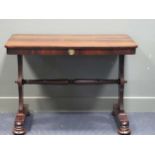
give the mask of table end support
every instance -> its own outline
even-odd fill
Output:
[[[24,100],[23,98],[24,94],[23,89],[23,82],[22,84],[23,78],[23,56],[21,55],[17,55],[18,69],[18,79],[16,83],[18,84],[19,101],[19,105],[18,112],[17,112],[14,124],[13,130],[13,134],[18,135],[22,135],[26,133],[26,130],[24,125],[25,123],[26,117],[30,115],[30,113],[28,111],[28,107],[24,104]]]
[[[131,131],[129,127],[129,122],[127,114],[125,113],[124,106],[124,85],[126,82],[124,78],[124,61],[125,57],[124,55],[120,55],[119,58],[119,80],[120,78],[119,86],[119,90],[118,94],[119,96],[118,103],[113,105],[113,110],[112,114],[115,118],[117,123],[118,123],[118,133],[121,135],[127,135],[131,134]]]

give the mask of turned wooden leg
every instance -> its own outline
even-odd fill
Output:
[[[124,85],[126,82],[124,79],[124,55],[120,55],[119,58],[119,82],[120,80],[119,85],[119,95],[118,104],[114,104],[113,108],[113,112],[112,113],[114,117],[115,117],[118,124],[118,133],[122,135],[126,135],[131,134],[131,130],[129,128],[129,122],[128,117],[124,110],[124,105],[123,101],[124,97]]]
[[[23,97],[23,82],[22,84],[23,76],[23,57],[20,55],[17,56],[18,64],[18,80],[15,82],[18,84],[19,100],[19,108],[17,113],[16,116],[13,130],[13,134],[20,135],[24,134],[26,133],[26,129],[25,129],[24,125],[26,118],[27,115],[29,114],[27,109],[25,107]]]

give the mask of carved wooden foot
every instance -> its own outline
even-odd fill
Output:
[[[129,128],[129,121],[126,113],[124,112],[120,112],[118,106],[118,104],[114,104],[113,109],[112,115],[116,118],[116,120],[118,123],[118,133],[122,135],[127,135],[131,134],[131,130]]]
[[[127,135],[131,134],[131,130],[129,128],[129,123],[128,118],[126,113],[119,113],[117,117],[118,119],[119,126],[118,133],[122,135]]]
[[[23,108],[23,112],[18,112],[16,115],[15,122],[14,123],[13,134],[18,135],[22,135],[26,133],[26,130],[24,126],[26,118],[26,117],[30,116],[30,113],[28,109],[28,105],[26,105],[24,104]]]
[[[15,120],[13,132],[13,134],[18,135],[22,135],[26,133],[26,131],[24,127],[25,117],[26,119],[26,114],[24,113],[17,113]]]

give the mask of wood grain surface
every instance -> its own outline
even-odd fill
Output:
[[[5,45],[6,48],[65,48],[69,47],[76,48],[113,48],[117,47],[130,48],[136,48],[137,46],[137,44],[127,35],[123,34],[115,35],[111,34],[99,35],[53,35],[25,34],[14,34],[16,35],[12,35]]]

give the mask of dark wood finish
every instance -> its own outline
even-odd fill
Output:
[[[71,56],[76,56],[81,55],[88,56],[93,55],[91,56],[96,55],[120,55],[135,54],[135,48],[104,48],[102,49],[100,48],[96,49],[98,48],[91,49],[93,48],[89,49],[91,48],[85,49],[75,49],[75,48],[61,49],[43,48],[45,49],[41,48],[31,49],[33,48],[28,49],[22,48],[24,49],[20,48],[16,48],[10,49],[11,48],[7,49],[7,53],[12,55],[15,54],[22,55],[20,54],[25,55],[56,55]],[[68,52],[71,49],[72,49],[76,52],[72,55]]]
[[[93,84],[118,84],[119,82],[119,80],[109,79],[110,80],[104,79],[94,79],[96,80],[90,79],[40,79],[38,80],[23,80],[22,83],[25,84],[45,84],[60,85],[74,84],[78,84],[80,85],[85,84],[83,85],[90,84],[88,85]]]
[[[129,128],[129,123],[127,115],[124,110],[124,105],[123,101],[124,95],[124,86],[125,82],[124,77],[124,55],[120,55],[122,56],[119,56],[119,76],[120,82],[118,86],[119,86],[119,92],[118,96],[119,94],[118,104],[115,104],[113,108],[113,113],[112,111],[113,116],[115,116],[119,126],[118,131],[119,134],[126,135],[131,133],[131,130]]]
[[[26,133],[26,129],[24,127],[25,120],[27,115],[29,114],[25,107],[23,97],[23,82],[22,84],[23,78],[23,56],[19,55],[17,55],[18,67],[18,80],[15,82],[18,84],[19,100],[19,109],[16,115],[14,126],[13,130],[13,134],[20,135],[21,135]]]
[[[136,49],[137,45],[128,35],[13,35],[8,41],[5,46],[7,49],[7,54],[13,54],[17,55],[18,61],[18,78],[16,82],[18,84],[19,96],[19,109],[15,121],[13,133],[18,135],[27,133],[24,127],[25,120],[27,115],[29,114],[25,107],[23,99],[23,84],[42,84],[47,85],[45,84],[57,85],[80,84],[118,84],[119,91],[118,95],[119,95],[118,103],[114,105],[112,114],[114,115],[118,123],[118,133],[124,135],[130,134],[132,132],[129,128],[129,121],[127,115],[124,110],[124,105],[123,101],[124,95],[124,85],[127,81],[124,78],[124,63],[125,55],[130,54],[135,54]],[[83,55],[87,56],[96,55],[102,56],[100,55],[119,55],[119,75],[118,79],[36,79],[38,80],[32,79],[23,79],[23,55],[51,55],[74,56]]]

